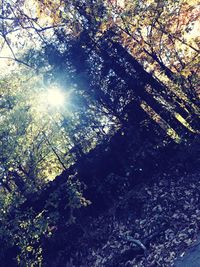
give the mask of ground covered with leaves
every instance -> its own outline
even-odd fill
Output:
[[[104,177],[98,177],[99,187],[95,181],[96,187],[91,187],[100,198],[94,198],[91,205],[80,209],[75,213],[74,222],[69,226],[59,225],[52,233],[52,237],[44,242],[44,267],[48,266],[55,267],[59,266],[78,267],[151,267],[163,266],[164,267],[173,266],[177,259],[183,256],[188,249],[194,245],[199,238],[200,234],[200,189],[199,138],[197,138],[183,146],[178,148],[175,146],[169,158],[169,150],[166,149],[164,154],[159,153],[160,157],[149,157],[149,162],[145,160],[147,167],[144,178],[134,183],[132,181],[137,178],[138,172],[132,171],[132,165],[131,160],[126,160],[125,172],[120,175],[111,172]],[[160,160],[160,165],[152,173],[150,170],[157,165]],[[134,163],[139,162],[145,159],[140,158],[137,162],[134,157]],[[101,194],[101,185],[102,185],[103,195]],[[164,160],[167,155],[168,161]]]
[[[109,211],[93,220],[92,220],[85,226],[83,238],[79,248],[74,256],[70,261],[69,266],[128,266],[149,266],[172,266],[177,257],[182,256],[185,252],[196,240],[199,234],[200,228],[200,172],[187,174],[169,173],[166,172],[154,177],[154,181],[149,184],[143,184],[128,192],[123,199],[119,199]]]

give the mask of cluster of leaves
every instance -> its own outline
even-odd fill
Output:
[[[47,141],[51,143],[53,140],[61,138],[61,132],[56,131],[56,125],[54,121],[57,115],[48,114],[48,112],[40,112],[46,107],[42,107],[43,103],[38,102],[38,92],[41,99],[42,94],[41,90],[36,88],[39,84],[39,77],[31,80],[31,85],[28,81],[28,76],[25,80],[17,75],[15,81],[8,78],[1,81],[1,112],[1,156],[1,180],[12,188],[13,185],[9,185],[10,181],[12,184],[12,176],[20,179],[19,175],[24,178],[20,180],[29,179],[29,185],[35,185],[37,189],[37,178],[39,187],[39,180],[50,178],[50,173],[53,172],[53,177],[56,173],[56,167],[54,162],[58,161],[55,154],[50,146],[47,147]],[[50,169],[48,166],[47,159],[48,157]],[[25,188],[17,188],[20,190],[25,190]],[[35,83],[35,88],[33,87],[33,83]],[[66,148],[65,153],[67,150],[67,146],[65,145]]]
[[[168,1],[164,2],[160,1],[135,1],[131,2],[127,1],[125,7],[119,11],[115,10],[115,21],[111,24],[116,26],[120,37],[120,39],[129,50],[144,66],[157,75],[161,75],[160,72],[162,72],[170,78],[170,73],[179,76],[177,75],[187,78],[193,73],[198,73],[197,58],[199,52],[198,47],[197,21],[198,15],[198,11],[197,2],[193,1]],[[113,13],[113,9],[111,6],[111,10]]]
[[[46,240],[51,240],[60,223],[64,226],[67,227],[73,223],[74,221],[73,211],[83,206],[86,206],[91,203],[85,199],[82,195],[80,184],[71,177],[63,186],[51,194],[42,211],[38,213],[32,209],[30,209],[21,213],[19,208],[22,203],[22,199],[16,194],[1,195],[0,204],[1,213],[0,222],[1,243],[2,243],[0,254],[0,261],[2,266],[9,266],[15,264],[21,266],[43,266],[43,250]]]

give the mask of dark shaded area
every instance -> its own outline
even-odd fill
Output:
[[[69,262],[71,258],[76,262],[76,266],[80,266],[85,252],[85,258],[87,255],[87,248],[99,246],[105,239],[105,233],[110,222],[102,221],[102,229],[95,228],[95,221],[97,217],[109,213],[112,208],[116,206],[114,214],[120,220],[128,217],[132,220],[141,212],[143,204],[143,197],[135,195],[129,196],[129,192],[134,188],[137,192],[137,187],[153,183],[152,178],[159,173],[168,172],[177,173],[177,176],[189,172],[194,169],[198,170],[199,166],[199,143],[198,138],[189,141],[185,144],[179,145],[173,142],[163,146],[162,140],[152,133],[152,139],[148,139],[149,133],[149,129],[142,128],[141,133],[138,133],[138,139],[132,137],[136,127],[131,126],[118,131],[110,140],[107,144],[100,145],[83,157],[74,165],[69,170],[65,171],[52,182],[46,190],[36,197],[28,200],[21,206],[21,213],[25,213],[31,207],[37,212],[41,212],[49,196],[65,183],[67,176],[76,173],[76,177],[86,185],[86,189],[83,195],[93,203],[87,207],[73,211],[77,221],[71,225],[65,224],[69,217],[70,211],[64,207],[67,200],[66,195],[59,194],[58,205],[56,209],[59,213],[60,219],[55,228],[53,236],[42,240],[44,248],[44,266],[64,266],[65,262]],[[145,252],[138,247],[130,248],[112,260],[107,266],[119,266]],[[6,253],[1,266],[15,266],[11,259],[17,251],[10,248]],[[143,242],[146,246],[162,233],[162,226],[164,230],[167,225],[163,224],[158,226],[158,231],[156,231]],[[139,142],[140,134],[142,137],[142,146]],[[48,210],[49,215],[53,210],[50,206]],[[81,251],[81,257],[75,256]],[[14,212],[10,214],[14,217]]]

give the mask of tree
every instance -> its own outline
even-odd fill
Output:
[[[115,26],[120,39],[130,52],[142,63],[144,67],[153,72],[155,76],[168,85],[168,94],[172,94],[175,97],[190,110],[188,103],[192,104],[196,103],[198,106],[198,99],[195,89],[194,91],[198,69],[196,64],[198,61],[198,42],[195,31],[197,12],[195,2],[179,1],[168,1],[164,3],[160,1],[157,2],[151,1],[129,3],[127,0],[125,8],[118,10],[114,10],[112,6],[109,13],[115,13],[115,22],[111,18],[110,24]],[[198,112],[198,107],[194,107],[193,112]],[[195,57],[197,61],[193,61]]]
[[[0,225],[0,230],[6,241],[6,247],[13,253],[13,257],[17,256],[18,264],[25,262],[28,264],[39,264],[42,260],[41,256],[42,250],[40,242],[42,237],[51,234],[51,225],[57,222],[60,218],[58,214],[54,211],[57,199],[63,197],[62,208],[65,212],[66,224],[72,220],[72,210],[83,205],[87,205],[87,201],[82,197],[80,184],[72,178],[65,178],[65,186],[52,194],[45,208],[51,210],[51,215],[47,213],[44,206],[40,214],[31,208],[22,215],[19,211],[22,204],[29,199],[36,193],[47,186],[48,182],[76,161],[77,151],[72,151],[76,144],[71,133],[78,126],[77,113],[74,117],[67,115],[67,110],[58,106],[52,106],[48,102],[48,88],[44,86],[41,76],[35,76],[35,73],[12,73],[12,80],[9,76],[1,80],[1,102],[0,131],[1,141],[0,145],[1,153],[0,162],[1,166],[0,171],[1,194],[0,206],[1,210]],[[4,264],[6,260],[2,254],[0,261]],[[84,145],[84,149],[89,149],[88,144]],[[70,125],[66,128],[66,120]],[[16,252],[13,246],[18,248]],[[9,262],[5,264],[13,264]],[[12,215],[14,211],[14,218]]]

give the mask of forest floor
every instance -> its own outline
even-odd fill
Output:
[[[72,266],[96,267],[113,267],[117,266],[136,267],[173,266],[176,259],[183,256],[187,250],[195,244],[199,238],[200,226],[200,172],[189,173],[181,174],[168,172],[157,175],[150,184],[142,184],[127,193],[123,199],[119,199],[110,210],[94,219],[89,220],[84,230],[84,234],[75,258],[71,259]],[[186,264],[182,261],[177,262],[176,267],[191,267],[192,265],[188,265],[188,259],[186,258]]]
[[[121,193],[116,192],[115,197],[111,197],[105,187],[106,183],[103,184],[105,189],[104,194],[108,199],[108,206],[98,210],[95,206],[93,202],[90,207],[84,208],[79,211],[74,225],[65,235],[63,230],[57,234],[57,238],[52,250],[48,255],[49,259],[49,266],[55,267],[59,266],[72,267],[168,267],[172,266],[177,267],[199,267],[200,265],[194,265],[199,259],[197,254],[200,249],[199,243],[200,239],[200,157],[199,159],[200,139],[179,150],[174,150],[173,153],[166,154],[167,162],[160,157],[157,158],[162,164],[161,168],[151,173],[151,169],[156,163],[150,159],[149,169],[146,173],[145,179],[137,184],[131,185],[123,189],[123,184],[120,181],[133,181],[135,176],[126,171],[123,176],[119,177],[114,174],[110,174],[106,179],[115,178],[115,182],[111,181],[113,186],[111,190],[115,191],[114,183],[122,187]],[[53,260],[59,254],[61,258],[60,265]],[[58,247],[60,241],[62,250],[56,250],[55,247]],[[96,209],[97,213],[91,213],[93,206],[93,211]]]

